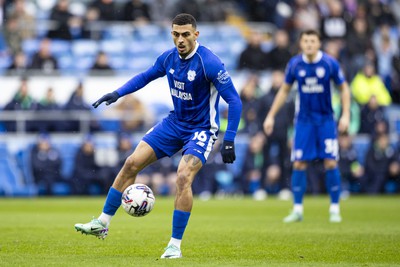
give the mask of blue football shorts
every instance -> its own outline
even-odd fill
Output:
[[[333,159],[338,160],[338,155],[339,147],[338,149],[337,131],[336,122],[333,120],[326,120],[317,124],[317,123],[297,121],[295,128],[294,139],[291,156],[291,161],[310,161],[316,159]]]
[[[178,124],[169,117],[167,117],[148,131],[142,139],[144,141],[152,147],[158,159],[166,156],[170,157],[182,149],[182,155],[190,154],[199,158],[204,165],[210,153],[217,138],[217,135],[208,129],[200,128],[189,128]]]

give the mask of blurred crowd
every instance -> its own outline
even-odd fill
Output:
[[[184,12],[192,14],[202,23],[225,23],[238,26],[246,43],[236,59],[234,71],[246,73],[246,82],[239,90],[243,105],[243,111],[239,134],[247,135],[248,139],[244,159],[239,171],[233,172],[222,161],[218,152],[218,143],[194,185],[195,193],[206,197],[219,192],[252,194],[255,198],[262,199],[268,194],[282,194],[289,188],[291,135],[295,104],[293,95],[278,114],[273,134],[268,139],[262,131],[262,123],[283,80],[285,66],[289,59],[298,52],[297,37],[301,31],[309,28],[318,29],[322,36],[323,50],[339,60],[350,85],[352,94],[350,133],[339,136],[340,159],[339,164],[343,179],[345,193],[394,193],[400,191],[400,150],[398,132],[391,129],[386,110],[400,104],[400,1],[396,0],[246,0],[198,0],[194,1],[176,0],[106,0],[80,1],[64,0],[50,1],[0,0],[1,10],[0,15],[5,51],[13,57],[12,63],[7,68],[10,75],[24,76],[27,70],[36,70],[44,74],[57,74],[59,61],[52,53],[51,42],[55,40],[102,39],[104,34],[102,30],[107,23],[126,23],[134,27],[156,23],[168,23],[178,13]],[[146,124],[155,122],[148,116],[150,109],[133,96],[124,98],[111,110],[124,118],[130,114],[136,114],[133,120],[117,120],[117,126],[113,130],[118,135],[117,158],[113,166],[98,166],[94,158],[96,150],[90,137],[85,140],[76,155],[75,168],[71,177],[60,177],[60,152],[51,146],[51,140],[47,134],[42,135],[32,150],[32,168],[37,183],[42,183],[44,192],[51,193],[48,185],[57,180],[69,181],[76,194],[88,193],[91,183],[99,184],[102,194],[134,146],[130,133],[147,130]],[[37,100],[30,96],[27,80],[23,77],[16,95],[2,110],[49,111],[61,110],[93,112],[82,97],[84,85],[80,82],[68,101],[62,105],[54,100],[54,91],[50,87],[43,99]],[[137,179],[152,186],[155,191],[164,194],[171,194],[176,161],[172,158],[163,160],[148,169]],[[47,133],[62,132],[79,132],[79,121],[37,120],[26,124],[27,132]],[[318,194],[324,192],[322,163],[317,161],[309,167],[309,193]],[[99,51],[91,70],[105,71],[113,76],[113,67],[109,64],[107,52]],[[40,38],[39,50],[29,58],[22,48],[23,40]],[[353,144],[353,140],[360,136],[366,137],[369,145],[360,160],[360,152]],[[39,12],[31,12],[47,9],[45,31],[38,31]],[[90,133],[103,132],[102,122],[94,119],[90,124]],[[334,91],[333,99],[336,116],[340,116],[341,105],[339,95]],[[6,121],[1,124],[5,132],[16,132],[16,122]],[[221,108],[221,132],[226,126],[226,110]],[[259,82],[265,75],[269,76],[271,81],[267,86]],[[78,187],[76,181],[88,181],[83,187]]]

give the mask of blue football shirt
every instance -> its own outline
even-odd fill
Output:
[[[220,95],[229,104],[229,110],[228,127],[224,139],[226,140],[233,141],[235,137],[241,114],[241,105],[240,98],[232,82],[231,78],[220,59],[207,48],[196,42],[196,48],[185,59],[181,58],[176,48],[171,49],[165,52],[158,57],[154,65],[144,72],[134,77],[119,89],[117,91],[120,96],[137,91],[153,80],[166,75],[168,80],[169,88],[174,107],[174,110],[170,116],[175,116],[175,122],[187,128],[194,127],[202,127],[207,128],[216,133],[219,128],[219,115],[218,108]]]
[[[288,64],[285,73],[285,82],[288,84],[293,84],[296,80],[298,85],[299,100],[297,114],[297,120],[310,121],[322,121],[326,119],[333,119],[334,113],[332,107],[332,81],[337,85],[341,85],[345,80],[338,61],[320,50],[314,62],[309,62],[306,57],[302,54],[293,57]]]

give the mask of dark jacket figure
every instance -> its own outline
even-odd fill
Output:
[[[255,33],[251,33],[250,39],[248,42],[247,46],[241,53],[239,58],[238,69],[241,70],[254,70],[261,71],[266,70],[268,62],[267,57],[267,52],[263,51],[262,44],[262,34],[257,32],[253,32]]]
[[[389,136],[386,134],[381,134],[376,137],[374,141],[371,145],[367,153],[365,163],[365,174],[362,180],[362,190],[369,194],[377,194],[383,192],[383,187],[388,177],[389,171],[389,166],[395,155],[395,151],[390,145],[389,140]]]
[[[56,148],[51,145],[49,140],[47,136],[41,136],[36,144],[32,147],[31,154],[31,160],[33,177],[35,182],[39,188],[39,194],[52,195],[52,187],[53,183],[59,180],[62,180],[61,173],[61,166],[62,162],[60,152]]]
[[[49,31],[47,36],[52,39],[56,39],[71,40],[72,36],[70,30],[70,23],[71,19],[73,16],[68,10],[69,4],[68,0],[59,0],[55,6],[52,10],[50,15],[50,19],[54,24],[55,22],[55,28]]]
[[[37,106],[37,110],[41,112],[52,111],[60,111],[61,109],[60,105],[56,102],[54,94],[54,90],[51,88],[49,88],[46,93],[45,97],[39,101],[39,102]],[[62,125],[64,124],[60,121],[58,121],[54,118],[51,120],[36,121],[36,126],[40,132],[54,132],[63,130]]]
[[[74,185],[75,193],[79,195],[86,194],[91,194],[92,186],[96,186],[100,193],[104,193],[102,191],[105,187],[104,182],[105,182],[104,178],[100,174],[100,167],[96,163],[95,159],[94,146],[93,142],[89,138],[83,142],[75,157],[73,177],[72,176],[72,181]]]

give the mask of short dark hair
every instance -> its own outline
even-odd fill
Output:
[[[186,13],[183,13],[176,15],[174,19],[172,20],[172,24],[181,25],[186,25],[191,24],[195,29],[197,28],[197,24],[196,19],[191,15]]]
[[[301,39],[303,35],[313,35],[317,36],[320,41],[321,41],[322,37],[321,39],[321,35],[318,30],[312,29],[309,29],[302,31],[300,34],[299,38]]]

